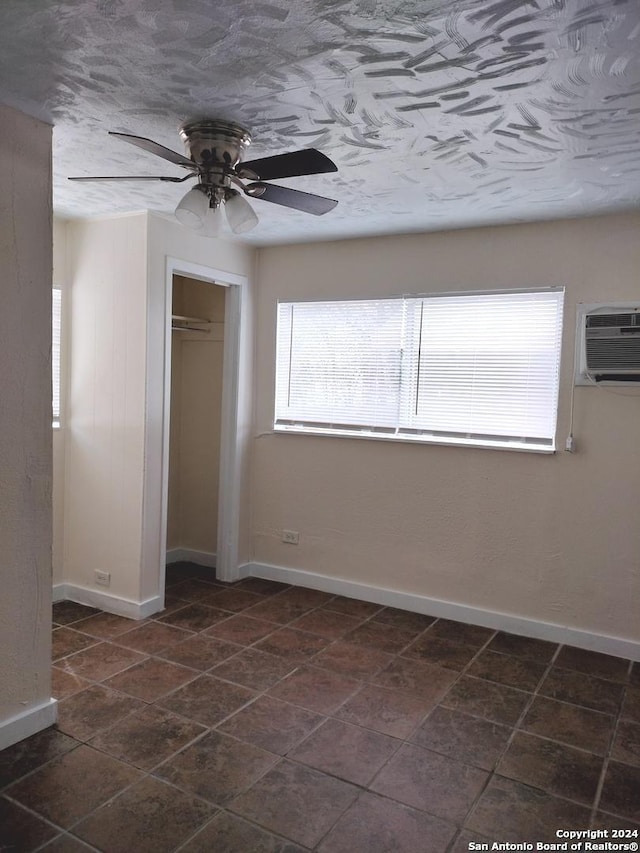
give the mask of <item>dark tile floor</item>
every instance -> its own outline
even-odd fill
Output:
[[[473,842],[554,842],[556,829],[640,829],[640,664],[567,647],[255,579],[224,586],[191,564],[169,567],[166,611],[140,624],[69,602],[54,605],[54,694],[59,700],[59,724],[0,753],[0,851],[67,853],[96,850],[112,853],[301,853],[462,853]]]

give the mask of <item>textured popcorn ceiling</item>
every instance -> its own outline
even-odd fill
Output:
[[[54,124],[54,208],[60,215],[74,217],[149,209],[170,215],[186,185],[137,183],[75,184],[65,181],[68,174],[185,174],[181,169],[107,135],[108,129],[146,136],[182,152],[177,127],[186,117],[203,116],[233,119],[253,131],[249,159],[314,145],[337,162],[339,173],[281,181],[286,185],[339,199],[338,208],[321,218],[252,200],[261,221],[248,240],[263,243],[436,229],[598,213],[638,207],[640,190],[640,0],[314,0],[238,0],[226,3],[208,0],[0,0],[0,100]]]

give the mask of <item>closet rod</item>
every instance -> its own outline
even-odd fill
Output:
[[[172,314],[172,320],[183,322],[188,322],[202,324],[210,324],[212,321],[206,318],[202,318],[175,314]]]
[[[210,330],[204,329],[200,329],[186,326],[172,325],[171,328],[172,331],[177,330],[175,331],[191,332],[202,333],[206,334]]]

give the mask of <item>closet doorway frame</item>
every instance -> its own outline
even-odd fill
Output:
[[[249,395],[241,395],[242,340],[248,326],[248,302],[245,293],[248,280],[245,276],[167,256],[166,261],[165,296],[164,396],[162,442],[162,485],[160,531],[160,595],[165,591],[168,513],[169,457],[172,339],[171,328],[173,281],[175,275],[226,287],[221,412],[220,464],[218,491],[218,519],[216,553],[216,578],[228,582],[239,580],[240,498],[243,465],[242,424],[250,424]]]

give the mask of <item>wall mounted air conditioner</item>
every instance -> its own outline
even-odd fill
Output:
[[[575,385],[601,384],[640,384],[640,304],[624,303],[608,304],[598,303],[596,304],[579,304],[577,314],[576,345],[576,362]]]

